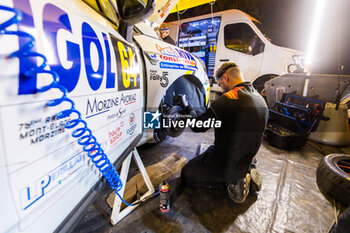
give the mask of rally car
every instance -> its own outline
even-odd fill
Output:
[[[167,133],[175,137],[179,131],[170,129],[164,130],[157,119],[149,119],[149,115],[159,117],[170,112],[174,113],[173,102],[174,96],[187,95],[187,99],[199,112],[204,111],[208,104],[210,84],[201,61],[190,53],[160,40],[154,30],[154,23],[160,24],[171,9],[168,1],[155,5],[153,1],[65,0],[58,1],[48,0],[2,0],[0,11],[0,66],[1,70],[0,103],[0,197],[1,214],[1,231],[12,232],[50,232],[72,224],[75,218],[92,201],[101,182],[101,174],[79,144],[83,141],[71,136],[72,132],[76,136],[88,129],[93,133],[99,146],[104,150],[110,161],[118,168],[124,159],[137,144],[150,140],[160,141]],[[73,132],[66,127],[67,122],[75,119],[73,115],[63,117],[69,103],[71,109],[79,112],[81,120],[87,124]],[[57,99],[66,100],[59,105],[52,107]],[[56,88],[52,88],[51,83],[55,83]],[[150,17],[156,20],[147,21]],[[170,1],[173,6],[177,3]],[[62,95],[62,89],[66,95]]]

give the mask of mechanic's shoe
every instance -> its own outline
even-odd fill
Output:
[[[245,177],[245,178],[240,179],[234,184],[229,184],[227,185],[227,189],[229,196],[234,202],[239,203],[243,203],[248,195],[249,194],[250,182],[251,178],[249,173],[247,173]]]
[[[258,169],[252,169],[250,170],[251,182],[251,191],[253,192],[257,192],[261,190],[262,182],[262,178],[261,174],[256,170]]]

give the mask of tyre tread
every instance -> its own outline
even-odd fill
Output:
[[[317,169],[316,178],[317,183],[320,190],[340,202],[346,205],[350,205],[350,180],[348,180],[344,177],[338,174],[337,167],[335,166],[333,161],[340,156],[347,156],[346,159],[350,156],[339,154],[337,156],[334,154],[327,156],[323,159],[321,161]]]

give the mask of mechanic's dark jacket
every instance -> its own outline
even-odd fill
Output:
[[[224,94],[214,101],[206,112],[195,119],[197,120],[206,120],[210,118],[214,118],[222,121],[221,128],[215,128],[215,139],[213,152],[206,155],[201,164],[206,167],[210,175],[207,181],[220,182],[233,182],[242,177],[248,172],[252,159],[255,155],[260,147],[263,135],[264,129],[266,125],[268,117],[268,108],[262,96],[255,90],[250,82],[243,82],[234,87],[232,90]],[[203,132],[207,130],[202,128],[191,128],[195,132]]]

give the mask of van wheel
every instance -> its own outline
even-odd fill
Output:
[[[330,154],[324,158],[320,163],[317,169],[316,179],[319,189],[325,194],[346,205],[350,205],[350,156],[343,154]]]
[[[272,79],[277,77],[279,75],[272,74],[268,74],[270,75],[265,75],[258,78],[253,82],[253,87],[261,94],[263,92],[264,88],[264,84],[268,81]]]

